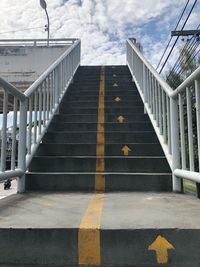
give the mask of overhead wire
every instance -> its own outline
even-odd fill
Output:
[[[171,37],[162,55],[160,59],[156,68],[156,71],[160,65],[165,54],[170,44],[173,37],[171,35]],[[175,30],[177,29],[182,18],[188,5],[190,1],[191,0],[187,0],[187,1],[183,10],[178,21],[174,30]]]
[[[199,39],[194,36],[188,41],[187,42],[182,49],[182,51],[179,56],[170,72],[167,77],[169,79],[173,81],[175,78],[176,80],[176,75],[178,75],[180,73],[181,69],[184,71],[181,67],[184,64],[195,54],[197,47],[198,49],[199,43]],[[200,26],[200,23],[197,28],[198,30]]]
[[[168,55],[159,72],[160,75],[165,66],[175,46],[179,38],[179,37],[178,35],[173,45],[170,50]],[[188,12],[187,18],[186,18],[182,27],[181,30],[183,30],[193,10],[197,2],[197,0],[195,0],[195,1],[192,6],[189,13]]]

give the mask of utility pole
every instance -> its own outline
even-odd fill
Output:
[[[171,34],[172,38],[174,36],[192,36],[190,35],[194,36],[199,37],[200,33],[200,30],[181,30],[179,31],[172,31]]]

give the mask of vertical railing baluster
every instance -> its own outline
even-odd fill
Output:
[[[2,128],[1,133],[2,137],[1,152],[1,171],[5,171],[6,169],[6,163],[7,145],[7,122],[8,104],[8,93],[4,88],[4,92],[3,111],[3,115]]]
[[[167,109],[167,133],[168,147],[168,151],[170,155],[171,153],[171,126],[172,128],[170,121],[171,121],[170,106],[170,101],[168,96],[166,94]]]
[[[198,154],[197,152],[198,156],[198,170],[200,173],[200,80],[195,80],[195,87],[196,103],[196,116],[197,126],[196,124],[197,132],[197,140]]]
[[[173,185],[173,191],[176,192],[182,192],[182,181],[181,179],[176,177],[174,173],[175,170],[180,168],[180,161],[179,142],[179,137],[178,110],[178,100],[176,99],[170,98],[170,125],[171,123],[170,132],[170,137],[172,144],[172,165]]]
[[[38,120],[39,119],[38,126],[39,130],[38,128],[38,134],[41,135],[42,129],[41,130],[42,124],[42,87],[39,87],[38,91],[39,89],[39,116]]]
[[[162,136],[163,132],[162,117],[162,101],[161,94],[162,90],[160,85],[158,85],[158,113],[159,125],[160,133]]]
[[[179,96],[179,109],[180,125],[180,130],[181,146],[181,161],[182,169],[186,169],[186,152],[185,135],[185,129],[184,116],[183,101],[183,97],[180,93]]]
[[[194,171],[194,155],[193,138],[193,133],[192,116],[191,99],[191,93],[190,88],[187,87],[186,89],[186,93],[187,109],[187,118],[188,134],[189,152],[189,161],[190,171]]]
[[[38,129],[37,124],[37,115],[38,103],[37,90],[34,94],[34,133],[33,137],[34,135],[33,143],[36,144],[37,142],[37,127]]]
[[[30,97],[29,100],[29,120],[28,135],[28,152],[29,156],[31,153],[32,137],[32,132],[33,124],[32,126],[33,121],[32,121],[33,105],[33,100],[32,102],[33,97]]]
[[[164,90],[162,90],[162,106],[163,122],[163,136],[164,144],[168,143],[167,142],[167,129],[166,120],[167,116],[166,111],[166,92],[165,94]]]
[[[17,107],[18,101],[16,97],[14,97],[13,114],[13,123],[12,140],[12,147],[11,164],[11,170],[15,170],[16,162],[16,148],[17,142],[16,142],[17,126]]]
[[[43,113],[43,124],[45,128],[46,126],[46,93],[45,82],[42,83],[42,88],[43,102],[43,109],[42,107]]]

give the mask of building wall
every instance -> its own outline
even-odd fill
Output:
[[[60,56],[69,46],[42,47],[34,46],[27,47],[19,46],[0,46],[0,76],[8,81],[12,83],[20,89],[24,91],[26,89]]]

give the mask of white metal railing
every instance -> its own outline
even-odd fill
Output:
[[[0,85],[3,89],[2,96],[2,108],[3,112],[2,117],[1,144],[0,181],[9,178],[18,177],[18,192],[23,192],[25,188],[25,182],[24,175],[37,148],[41,140],[45,133],[47,128],[58,108],[60,102],[69,85],[72,81],[75,73],[80,64],[80,40],[76,40],[60,57],[60,58],[51,65],[24,93],[21,92],[15,87],[1,78],[0,79]],[[6,166],[8,135],[8,129],[7,125],[8,119],[8,111],[11,105],[13,108],[12,124],[11,153],[11,162],[10,166]]]
[[[149,116],[169,164],[173,175],[173,190],[176,192],[182,192],[182,179],[188,179],[196,182],[198,195],[200,194],[200,190],[199,186],[200,180],[200,99],[200,67],[189,77],[174,91],[162,78],[152,66],[144,57],[133,42],[129,40],[127,42],[127,63],[134,81],[136,84],[141,97],[144,103],[145,109]]]

